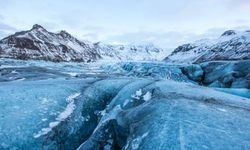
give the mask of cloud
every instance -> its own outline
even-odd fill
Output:
[[[250,26],[250,21],[249,17],[250,9],[250,0],[181,0],[177,1],[165,0],[135,0],[105,0],[101,1],[95,0],[75,0],[73,4],[71,1],[62,0],[62,2],[48,0],[38,1],[27,0],[23,1],[17,0],[8,0],[8,3],[4,2],[0,2],[0,8],[4,6],[4,9],[0,9],[0,27],[1,35],[6,35],[17,30],[11,26],[14,25],[18,31],[29,29],[36,23],[40,24],[50,31],[55,32],[61,30],[65,30],[80,39],[96,42],[100,41],[108,43],[153,43],[162,47],[176,47],[182,44],[192,42],[204,38],[215,38],[219,36],[226,30],[240,27],[244,29]]]
[[[8,8],[9,4],[10,4],[10,0],[2,2],[1,1],[0,9],[3,9]]]
[[[11,31],[16,30],[15,28],[2,22],[0,22],[0,29],[3,30],[13,30]]]
[[[225,0],[227,1],[226,4],[228,7],[228,11],[236,11],[234,10],[241,11],[245,11],[250,12],[250,1],[248,0]]]
[[[152,43],[158,46],[166,48],[175,48],[180,45],[187,43],[194,42],[195,40],[199,40],[205,38],[214,38],[218,37],[221,33],[225,31],[225,29],[211,29],[201,34],[197,34],[193,32],[184,32],[172,31],[143,31],[133,32],[123,33],[115,35],[106,35],[106,39],[102,39],[105,41],[109,43],[113,43],[115,40],[115,42],[128,44],[132,43],[139,44],[148,43]]]
[[[238,1],[234,0],[229,0],[230,3],[235,6],[250,6],[250,1],[248,0],[236,0]]]
[[[11,34],[16,31],[16,28],[13,27],[2,22],[0,22],[0,39],[1,39],[9,35],[10,34]]]

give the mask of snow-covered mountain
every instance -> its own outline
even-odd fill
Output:
[[[36,24],[31,30],[26,31],[18,32],[5,38],[0,41],[0,57],[4,58],[27,59],[33,59],[55,61],[66,61],[85,62],[89,62],[96,61],[101,59],[118,60],[148,60],[163,59],[162,57],[163,49],[157,48],[155,46],[151,45],[135,46],[137,45],[109,45],[98,43],[84,42],[79,40],[68,33],[66,31],[62,31],[58,33],[53,33],[48,31],[41,26]]]
[[[198,63],[217,60],[241,60],[250,59],[250,31],[240,31],[242,32],[231,30],[229,30],[225,32],[217,39],[209,40],[208,39],[197,41],[193,43],[183,45],[178,47],[167,57],[164,60],[168,62],[185,63]]]
[[[98,54],[105,60],[111,60],[109,59],[116,60],[162,60],[164,57],[165,52],[163,49],[156,47],[155,46],[151,44],[141,45],[109,45],[98,42],[99,43],[94,43],[94,49],[97,50]]]
[[[78,40],[65,31],[61,31],[60,33],[53,33],[49,32],[40,25],[34,25],[32,29],[27,31],[18,32],[5,38],[0,41],[0,44],[2,48],[0,52],[0,56],[3,57],[21,59],[37,59],[53,61],[92,61],[100,58],[100,55],[93,49],[89,45],[82,42]]]

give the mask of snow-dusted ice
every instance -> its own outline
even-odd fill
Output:
[[[0,115],[1,113],[0,122],[0,145],[4,148],[8,149],[13,148],[20,148],[29,149],[31,145],[35,146],[37,144],[34,138],[38,138],[50,132],[57,126],[73,113],[75,105],[73,100],[77,99],[78,94],[85,85],[93,80],[81,80],[49,79],[44,80],[34,81],[23,81],[1,82],[0,87],[0,94],[1,92],[0,101]]]
[[[123,149],[127,150],[134,149],[148,150],[183,149],[250,149],[250,107],[249,90],[245,88],[231,88],[209,87],[200,86],[200,77],[203,73],[200,66],[192,66],[168,64],[164,63],[142,62],[94,63],[90,64],[72,63],[55,63],[39,61],[19,61],[7,59],[0,59],[0,149],[77,149],[81,150],[96,149]],[[217,77],[221,83],[227,85],[225,77],[215,70]],[[217,63],[205,66],[210,66],[204,71],[209,71],[211,66],[218,67]],[[208,73],[209,83],[214,81]],[[240,64],[236,65],[233,69],[237,71]],[[242,79],[236,77],[234,81]]]

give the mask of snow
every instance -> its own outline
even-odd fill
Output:
[[[148,92],[143,96],[143,100],[146,101],[147,101],[151,100],[152,96],[153,95],[149,92]]]
[[[236,31],[236,35],[222,36],[216,39],[207,39],[196,41],[190,44],[192,48],[187,47],[187,45],[183,45],[184,49],[180,51],[176,52],[174,52],[168,56],[165,60],[170,62],[181,63],[199,63],[208,61],[219,60],[240,60],[248,58],[249,60],[249,52],[246,50],[249,49],[250,37],[250,33],[245,31]]]
[[[77,43],[69,42],[66,44],[77,52],[80,53],[84,50],[82,46]]]
[[[116,61],[123,60],[121,61],[132,60],[140,61],[147,60],[162,60],[167,53],[167,51],[157,47],[151,44],[137,45],[132,44],[124,45],[108,45],[101,43],[99,43],[96,47],[100,53],[100,54],[105,62],[105,60],[111,61],[116,60]]]
[[[65,72],[71,76],[76,77],[78,74],[79,73],[71,72]]]
[[[142,94],[142,90],[140,88],[137,92],[136,90],[136,96],[141,96]]]
[[[217,109],[223,112],[227,112],[227,110],[223,108],[219,108]]]
[[[123,108],[124,107],[130,102],[130,99],[126,99],[123,104]]]
[[[61,122],[62,121],[63,121],[71,115],[75,108],[76,107],[74,103],[74,99],[75,99],[81,95],[81,93],[76,93],[71,95],[67,98],[67,102],[69,103],[64,111],[60,113],[58,117],[55,119]]]
[[[141,136],[138,137],[133,140],[131,146],[132,144],[132,150],[140,149],[139,148],[142,141],[148,134],[148,132],[145,133]]]
[[[142,90],[140,88],[139,90],[134,93],[136,94],[132,94],[131,97],[135,99],[139,100],[142,95]]]
[[[69,96],[68,96],[67,100],[68,104],[63,112],[60,113],[56,119],[58,121],[56,121],[49,123],[49,127],[48,128],[44,128],[36,134],[34,134],[34,138],[39,138],[40,136],[48,134],[48,133],[53,130],[52,129],[60,124],[60,122],[61,122],[68,118],[73,112],[75,108],[76,107],[74,103],[74,99],[80,96],[81,93],[75,93],[73,94]]]

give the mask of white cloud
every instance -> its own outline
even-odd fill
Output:
[[[1,39],[11,34],[17,30],[13,27],[2,22],[0,22],[0,39]]]

